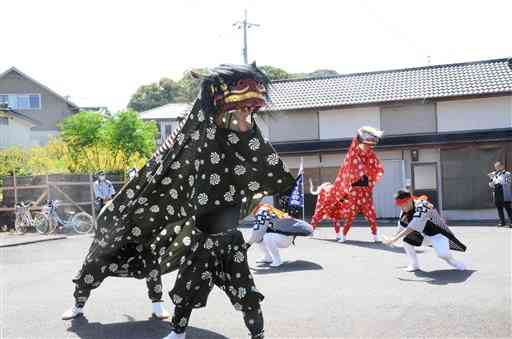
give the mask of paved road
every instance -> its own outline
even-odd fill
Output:
[[[462,337],[493,338],[511,337],[511,230],[486,227],[458,227],[454,230],[470,248],[466,254],[454,253],[467,262],[470,270],[466,272],[453,271],[436,257],[432,249],[426,247],[420,255],[423,272],[408,273],[403,270],[407,262],[401,248],[390,248],[370,243],[368,228],[353,228],[350,235],[351,241],[342,245],[331,241],[332,233],[330,229],[322,229],[319,239],[297,239],[297,246],[283,251],[288,263],[280,269],[259,268],[254,262],[259,255],[257,248],[249,251],[257,285],[266,296],[263,306],[266,324],[267,338],[328,338]],[[73,286],[70,280],[79,267],[91,240],[87,235],[63,240],[0,249],[1,271],[1,338],[81,338],[86,339],[109,338],[138,339],[163,337],[169,330],[167,323],[148,319],[150,310],[143,281],[123,278],[110,278],[94,293],[86,309],[86,317],[73,321],[61,321],[59,317],[62,311],[72,303]],[[240,314],[232,309],[226,297],[216,289],[212,294],[208,307],[194,312],[187,338],[248,338]],[[176,275],[172,274],[165,277],[166,291],[170,287]],[[391,233],[393,228],[382,228],[382,233]]]

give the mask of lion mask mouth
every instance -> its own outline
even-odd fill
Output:
[[[227,85],[223,86],[222,91],[216,93],[214,97],[214,105],[218,107],[220,111],[247,110],[254,112],[258,111],[262,107],[266,105],[266,90],[264,86],[256,80],[250,79],[242,79],[237,82],[235,86],[229,87]]]

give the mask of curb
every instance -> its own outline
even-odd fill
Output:
[[[66,236],[58,236],[60,237],[56,237],[47,239],[31,240],[22,242],[13,243],[13,244],[0,245],[0,248],[3,248],[12,247],[30,244],[36,243],[53,241],[58,240],[66,239],[68,237]]]

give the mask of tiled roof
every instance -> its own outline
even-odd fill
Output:
[[[496,59],[490,60],[462,63],[363,73],[356,73],[330,77],[276,81],[272,83],[270,94],[272,102],[265,110],[286,110],[354,105],[411,100],[508,93],[512,93],[512,59]]]
[[[140,117],[145,120],[159,120],[176,119],[191,110],[192,108],[191,104],[185,103],[171,103],[161,106],[145,111],[139,113]]]

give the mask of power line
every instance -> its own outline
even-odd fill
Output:
[[[235,22],[233,25],[236,29],[242,29],[243,31],[243,46],[242,50],[243,60],[245,64],[248,64],[248,58],[247,37],[247,29],[253,27],[258,27],[261,25],[254,23],[249,23],[247,20],[247,11],[245,8],[244,13],[244,20]]]

